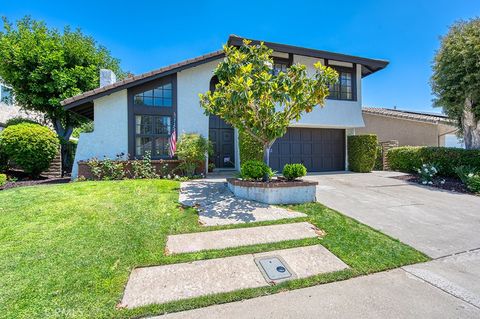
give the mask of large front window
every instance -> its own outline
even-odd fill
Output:
[[[173,103],[172,87],[172,83],[167,83],[158,87],[136,94],[134,97],[134,104],[143,106],[164,107],[172,107]]]
[[[168,146],[169,138],[172,133],[172,120],[171,116],[143,115],[135,115],[135,155],[138,157],[143,157],[148,151],[153,158],[157,158],[168,157]]]
[[[353,92],[353,71],[336,70],[339,75],[339,79],[337,83],[336,83],[330,87],[330,92],[329,99],[348,100],[353,100],[354,97]]]

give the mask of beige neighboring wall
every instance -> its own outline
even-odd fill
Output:
[[[404,146],[408,145],[415,146],[445,146],[445,139],[444,134],[455,132],[455,127],[449,125],[424,122],[406,119],[395,118],[381,115],[367,114],[364,111],[363,115],[365,127],[356,129],[355,132],[357,135],[362,134],[376,134],[379,141],[398,140],[400,146]]]

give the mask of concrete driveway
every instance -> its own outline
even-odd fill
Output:
[[[422,318],[480,318],[480,197],[455,193],[414,185],[392,178],[399,173],[385,172],[375,172],[370,174],[338,173],[311,175],[306,178],[318,181],[317,196],[318,201],[412,246],[430,256],[433,260],[425,263],[412,265],[393,270],[343,281],[296,290],[248,300],[166,315],[166,318],[195,318],[199,317],[218,318]]]
[[[436,258],[470,250],[480,248],[480,197],[476,196],[445,191],[409,183],[390,177],[402,174],[393,172],[377,172],[366,174],[342,173],[335,173],[308,176],[308,178],[319,182],[317,189],[317,200],[323,204],[404,242],[433,258]]]

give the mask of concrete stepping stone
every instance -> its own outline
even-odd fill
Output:
[[[121,306],[131,308],[153,304],[159,304],[167,302],[213,294],[233,291],[242,289],[266,286],[272,283],[265,279],[264,275],[257,265],[256,261],[263,260],[274,257],[284,262],[287,269],[292,272],[292,277],[285,279],[304,278],[319,274],[342,270],[349,267],[321,245],[315,245],[255,254],[251,254],[215,259],[197,261],[186,263],[140,268],[134,269],[131,274],[122,299]]]
[[[204,226],[211,226],[275,220],[291,218],[306,217],[306,214],[289,210],[284,208],[239,198],[235,197],[226,186],[224,180],[195,180],[181,183],[179,201],[183,205],[196,207],[199,213],[199,222]]]
[[[313,225],[307,222],[275,225],[225,230],[212,231],[168,236],[166,250],[168,254],[173,254],[195,252],[205,250],[221,249],[233,247],[247,246],[251,245],[278,242],[283,241],[318,237],[323,233]]]

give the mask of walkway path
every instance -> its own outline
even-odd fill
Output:
[[[237,198],[230,192],[226,186],[224,177],[221,179],[210,179],[185,182],[181,184],[181,188],[179,200],[181,204],[188,206],[196,206],[199,213],[199,222],[205,226],[223,225],[274,220],[290,218],[305,217],[305,214],[288,210],[283,208],[261,203]]]

